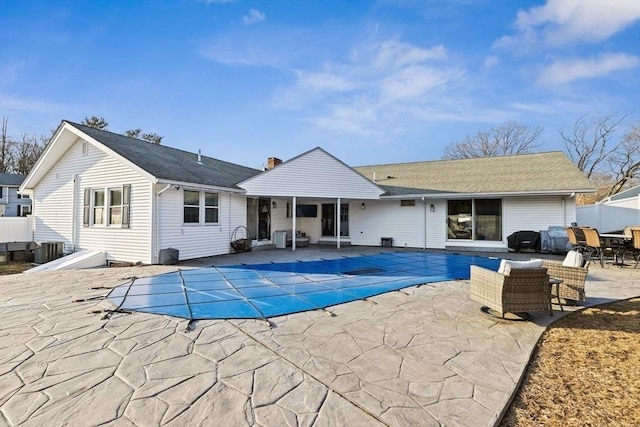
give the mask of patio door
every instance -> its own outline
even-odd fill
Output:
[[[322,204],[321,231],[323,237],[336,237],[336,220],[335,216],[336,210],[336,204]],[[349,236],[349,231],[348,226],[349,222],[348,217],[348,204],[341,204],[340,209],[340,237]]]
[[[267,198],[247,198],[247,229],[248,229],[252,239],[257,240],[270,240],[270,215],[271,199]]]

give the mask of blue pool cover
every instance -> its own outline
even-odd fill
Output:
[[[146,312],[173,316],[192,320],[205,319],[262,319],[294,313],[319,309],[421,284],[470,278],[470,265],[477,265],[496,270],[500,260],[476,256],[411,252],[398,252],[327,260],[241,265],[181,270],[149,277],[134,279],[111,290],[108,298],[117,306],[117,310]]]

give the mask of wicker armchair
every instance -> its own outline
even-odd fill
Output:
[[[583,267],[562,266],[562,261],[543,259],[543,266],[547,268],[547,272],[550,277],[563,280],[557,287],[559,295],[552,295],[567,300],[582,301],[586,301],[585,288],[585,283],[590,262],[588,260]],[[555,292],[556,287],[553,287],[552,293]]]
[[[471,265],[470,298],[496,312],[504,318],[506,313],[513,313],[537,311],[548,311],[552,315],[549,275],[546,268],[512,268],[509,273],[505,275],[477,266]]]

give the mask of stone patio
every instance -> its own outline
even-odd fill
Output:
[[[186,320],[141,313],[115,314],[105,319],[102,309],[113,307],[108,301],[96,299],[132,276],[140,277],[175,270],[177,266],[147,266],[124,268],[108,268],[0,277],[0,425],[112,425],[339,426],[388,426],[493,425],[514,391],[538,339],[548,324],[562,316],[558,307],[554,305],[554,317],[535,312],[531,322],[506,322],[482,315],[478,304],[468,299],[468,281],[445,282],[409,288],[321,310],[262,320],[198,320],[189,332]],[[640,269],[592,266],[587,287],[589,305],[640,295]],[[351,248],[338,251],[309,248],[297,251],[262,251],[200,260],[183,265],[218,265],[298,259],[314,259],[380,252],[380,248]]]

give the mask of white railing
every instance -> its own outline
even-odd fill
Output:
[[[31,215],[26,217],[0,217],[0,243],[7,242],[28,242],[33,241],[33,220]]]

